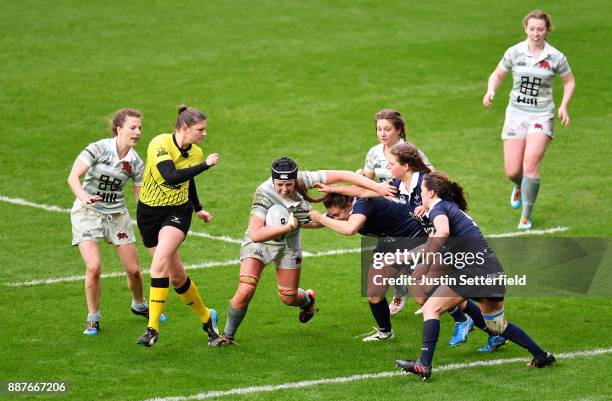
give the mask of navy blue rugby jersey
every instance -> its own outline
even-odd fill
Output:
[[[391,201],[385,198],[377,197],[376,198],[358,199],[353,206],[352,214],[360,214],[365,216],[367,220],[358,232],[363,235],[381,237],[408,237],[427,236],[427,233],[419,222],[414,217],[411,211],[403,204]]]
[[[411,188],[407,188],[401,180],[397,179],[393,179],[389,183],[398,189],[395,199],[396,202],[405,205],[410,212],[412,218],[417,220],[427,232],[432,232],[433,228],[430,219],[426,216],[418,217],[414,215],[414,211],[417,207],[422,205],[421,188],[422,181],[426,173],[420,172],[412,175]]]

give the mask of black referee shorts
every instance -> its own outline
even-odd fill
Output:
[[[158,243],[158,235],[163,226],[170,226],[178,228],[184,233],[186,237],[190,227],[192,217],[193,209],[191,202],[178,206],[163,206],[153,207],[138,201],[137,210],[137,224],[143,240],[143,244],[148,248],[156,247]]]

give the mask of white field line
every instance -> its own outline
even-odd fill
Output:
[[[386,378],[406,375],[407,373],[396,371],[389,371],[377,373],[356,375],[323,379],[292,382],[276,385],[255,386],[238,388],[220,391],[212,391],[186,396],[160,397],[145,400],[148,401],[180,401],[197,400],[266,392],[273,392],[281,390],[305,388],[332,384],[349,383],[359,381]],[[522,362],[527,362],[526,358],[510,358],[508,359],[500,359],[443,365],[433,369],[434,372],[439,372],[486,366],[494,366]],[[596,349],[564,353],[556,355],[556,359],[573,359],[579,357],[589,357],[612,353],[612,348],[600,348]]]
[[[39,204],[32,202],[19,198],[12,198],[0,195],[0,201],[12,204],[23,206],[27,206],[35,208],[42,209],[48,211],[57,212],[70,213],[70,209],[63,208],[53,205]],[[217,236],[213,235],[203,232],[189,231],[189,235],[221,241],[231,243],[241,244],[241,240],[229,237],[224,235],[222,236]],[[136,226],[136,221],[132,219],[132,224]]]

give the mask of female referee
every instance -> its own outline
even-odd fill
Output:
[[[503,275],[503,269],[492,249],[488,245],[475,222],[466,214],[467,204],[462,188],[440,173],[431,173],[424,177],[422,185],[423,206],[429,210],[428,215],[434,226],[434,230],[425,246],[424,255],[439,255],[447,262],[452,255],[453,263],[444,266],[435,262],[440,258],[428,258],[414,270],[413,276],[419,283],[424,276],[439,277],[441,272],[455,278],[460,274],[470,278],[487,278]],[[555,357],[545,351],[526,333],[519,327],[507,321],[504,315],[504,301],[505,287],[501,285],[462,285],[458,279],[456,284],[434,286],[423,294],[425,301],[420,310],[423,316],[421,357],[417,360],[397,360],[396,364],[400,369],[417,375],[423,379],[431,377],[433,355],[439,334],[440,326],[439,317],[441,313],[458,305],[462,305],[465,311],[473,320],[475,325],[491,335],[504,337],[528,350],[533,356],[529,366],[540,367],[550,365],[555,361]],[[468,299],[475,299],[479,304],[479,308]]]
[[[276,268],[277,286],[280,301],[287,305],[300,308],[299,321],[306,324],[315,314],[315,293],[312,289],[304,290],[299,287],[302,258],[300,228],[318,228],[319,226],[310,222],[308,214],[311,209],[309,202],[316,201],[308,196],[307,191],[317,183],[334,183],[345,181],[368,188],[384,196],[392,195],[387,185],[382,185],[353,172],[331,170],[309,171],[298,171],[298,165],[292,160],[283,156],[272,163],[271,177],[259,186],[254,195],[249,223],[241,246],[239,282],[238,289],[229,304],[226,324],[223,335],[216,340],[215,345],[223,345],[232,344],[238,329],[247,312],[249,304],[254,295],[262,272],[265,266],[273,262]],[[265,226],[266,214],[274,205],[281,205],[287,209],[289,215],[285,224],[276,226]]]
[[[216,311],[205,306],[194,283],[187,275],[180,259],[178,249],[188,233],[193,213],[206,224],[212,220],[212,215],[203,209],[198,198],[194,177],[218,163],[219,157],[216,153],[211,154],[204,160],[202,149],[198,146],[206,135],[207,118],[204,113],[193,107],[182,106],[179,108],[174,133],[157,135],[149,144],[143,185],[137,209],[137,222],[144,244],[153,256],[151,267],[150,310],[148,325],[145,334],[138,339],[137,343],[151,348],[158,340],[160,318],[168,296],[170,282],[182,300],[199,318],[208,337],[209,345],[218,337]]]
[[[111,121],[112,138],[103,139],[88,145],[75,160],[68,178],[68,183],[76,198],[71,211],[72,232],[73,236],[72,245],[77,245],[86,267],[85,292],[88,310],[87,325],[83,334],[91,336],[99,333],[101,316],[99,312],[101,259],[97,240],[101,238],[114,245],[127,275],[128,286],[132,293],[132,302],[131,309],[133,313],[148,317],[149,309],[143,294],[143,279],[140,270],[131,221],[125,202],[124,185],[132,178],[134,194],[137,200],[141,187],[144,168],[144,163],[134,149],[141,136],[141,116],[138,111],[131,109],[122,109],[117,112]],[[83,186],[80,180],[84,174]]]
[[[379,181],[385,181],[393,179],[390,169],[390,163],[392,155],[391,150],[393,146],[397,144],[406,143],[406,123],[400,112],[392,109],[383,109],[375,114],[375,126],[378,139],[380,143],[369,150],[366,156],[365,164],[362,170],[357,171],[369,178]],[[392,302],[389,306],[391,315],[399,313],[405,306],[408,294],[406,286],[396,285]],[[433,171],[433,167],[424,153],[419,149],[417,149],[420,156],[426,166]]]
[[[502,82],[507,72],[511,72],[513,77],[513,85],[502,131],[502,138],[504,142],[504,163],[506,176],[514,183],[510,199],[511,208],[517,209],[522,206],[522,214],[517,228],[523,230],[532,228],[533,224],[531,216],[540,189],[540,166],[548,146],[553,137],[554,102],[552,92],[554,75],[559,74],[563,84],[563,96],[557,115],[565,127],[570,123],[568,108],[575,89],[575,81],[566,57],[545,40],[552,29],[549,16],[540,10],[533,10],[525,17],[523,23],[527,39],[509,48],[488,80],[488,87],[482,103],[486,108],[490,108],[497,88]]]

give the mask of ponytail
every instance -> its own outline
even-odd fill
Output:
[[[425,175],[423,179],[426,188],[433,191],[439,198],[447,201],[451,201],[457,204],[460,209],[465,212],[468,208],[467,199],[462,187],[456,182],[452,181],[445,175],[439,172],[434,172]]]

